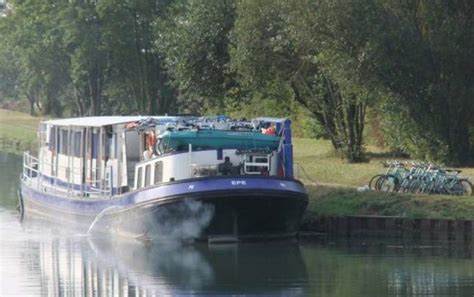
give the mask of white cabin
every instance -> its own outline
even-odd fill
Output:
[[[146,151],[150,134],[159,135],[168,129],[170,124],[175,125],[184,118],[179,117],[157,116],[153,117],[133,116],[129,117],[119,116],[110,116],[106,117],[90,117],[42,121],[39,130],[39,153],[37,159],[25,153],[25,174],[30,180],[34,178],[43,191],[62,191],[70,197],[109,197],[131,191],[156,185],[165,182],[171,182],[185,179],[227,174],[238,175],[276,175],[279,164],[279,151],[240,152],[236,149],[211,149],[195,150],[191,145],[185,150],[169,152],[158,152],[147,158]],[[150,119],[154,121],[153,125],[138,128],[133,124]],[[226,171],[221,170],[226,166]]]

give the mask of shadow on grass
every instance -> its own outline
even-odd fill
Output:
[[[403,152],[395,151],[389,151],[385,152],[369,152],[365,153],[365,158],[368,159],[409,159],[410,157],[409,155]]]

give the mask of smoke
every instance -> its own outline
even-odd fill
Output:
[[[205,204],[200,201],[198,201],[191,199],[187,199],[182,202],[161,207],[154,213],[154,227],[161,238],[152,238],[152,240],[188,241],[199,238],[206,227],[208,226],[212,219],[214,212],[214,206],[209,204]]]
[[[114,234],[120,237],[129,238],[133,238],[140,241],[158,243],[164,243],[171,244],[191,241],[200,237],[205,229],[211,221],[214,213],[214,206],[210,204],[206,204],[189,198],[178,202],[156,206],[154,212],[133,214],[129,221],[124,215],[119,219],[113,216],[114,213],[123,209],[123,207],[115,206],[111,206],[104,209],[100,212],[88,226],[86,236],[92,235],[93,231],[100,231]]]
[[[184,288],[196,290],[213,284],[215,280],[215,276],[213,268],[204,256],[205,251],[193,245],[168,244],[169,242],[155,244],[151,247],[145,246],[128,241],[123,241],[118,238],[110,239],[88,237],[87,242],[93,254],[83,253],[87,260],[93,262],[104,271],[108,273],[111,269],[118,273],[122,278],[126,278],[129,283],[156,296],[172,296],[177,295],[174,288],[181,290]]]

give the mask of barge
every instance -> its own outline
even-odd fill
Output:
[[[68,226],[84,226],[90,232],[106,232],[134,238],[154,241],[164,238],[214,240],[236,240],[278,238],[296,235],[299,222],[307,206],[308,198],[303,184],[294,178],[291,136],[291,123],[289,119],[259,118],[249,121],[237,121],[226,118],[203,118],[162,116],[142,117],[107,116],[49,120],[41,123],[38,131],[39,141],[38,155],[34,156],[28,152],[24,152],[19,199],[20,210],[22,219],[39,218]]]

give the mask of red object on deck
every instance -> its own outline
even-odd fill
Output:
[[[275,127],[271,126],[273,127],[270,127],[266,129],[264,129],[266,128],[262,129],[262,133],[265,134],[274,135],[276,134],[276,130]]]

